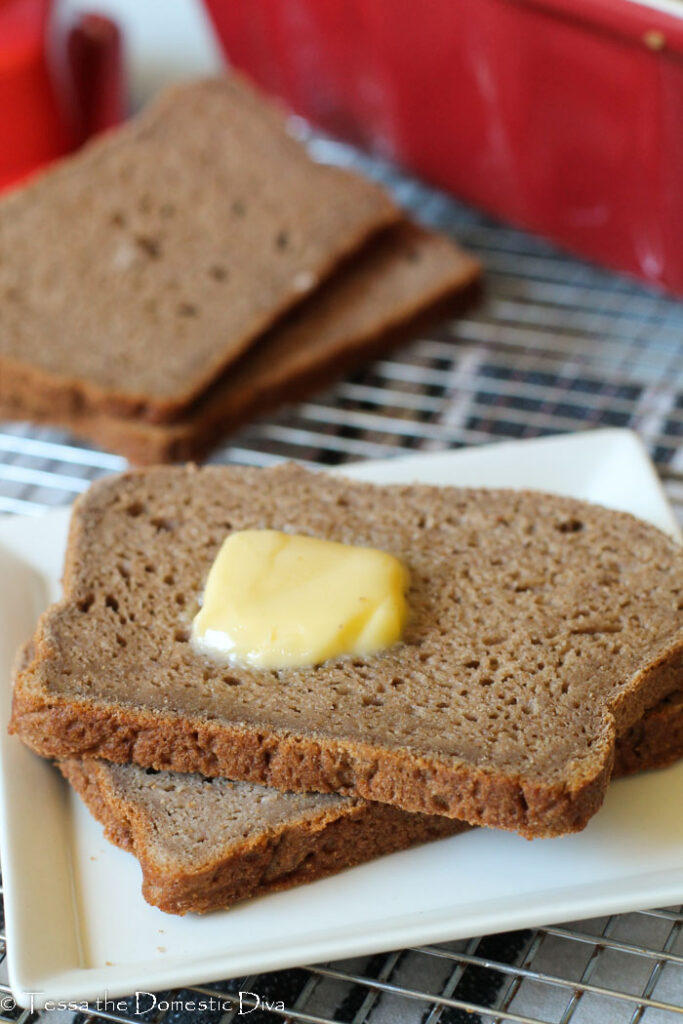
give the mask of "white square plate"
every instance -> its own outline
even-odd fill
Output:
[[[104,998],[140,990],[150,991],[359,954],[598,915],[674,904],[683,901],[683,765],[614,783],[601,810],[582,834],[560,839],[527,841],[511,834],[481,830],[389,856],[304,887],[250,901],[207,917],[174,918],[146,905],[140,895],[140,870],[134,858],[106,843],[101,829],[50,766],[1,730],[0,835],[4,879],[10,985],[20,1003]],[[609,430],[368,463],[343,468],[349,476],[381,482],[418,480],[443,484],[527,487],[563,493],[632,512],[677,537],[676,521],[638,437],[627,431]],[[38,611],[56,596],[69,512],[62,509],[37,520],[9,519],[0,522],[0,656],[2,720],[7,722],[10,706],[10,667],[17,646],[31,634]]]

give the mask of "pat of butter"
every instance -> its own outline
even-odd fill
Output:
[[[367,655],[388,647],[400,639],[406,617],[407,572],[399,560],[383,551],[269,530],[248,530],[232,533],[223,544],[209,572],[202,607],[193,622],[193,642],[200,651],[233,663],[273,669],[314,665],[341,655]]]

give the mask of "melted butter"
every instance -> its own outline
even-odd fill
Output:
[[[405,594],[409,574],[398,559],[383,551],[268,530],[247,530],[231,534],[222,545],[209,573],[202,606],[193,623],[193,643],[202,653],[237,664],[273,669],[315,665],[341,655],[369,655],[390,646],[400,639],[407,615]]]

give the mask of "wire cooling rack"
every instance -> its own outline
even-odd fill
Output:
[[[647,444],[682,523],[683,517],[683,305],[626,280],[573,259],[536,238],[501,225],[382,164],[328,140],[314,139],[310,143],[319,159],[358,166],[391,187],[401,203],[427,222],[452,233],[480,257],[486,269],[486,293],[479,306],[307,401],[251,425],[214,453],[211,461],[268,464],[287,457],[322,466],[348,461],[606,426],[631,427]],[[39,1017],[53,1022],[146,1021],[186,1024],[190,1021],[265,1024],[285,1019],[308,1024],[504,1024],[683,1024],[683,907],[671,907],[390,953],[159,994],[155,1002],[103,1008],[103,1012],[49,1011]],[[125,467],[122,458],[73,443],[67,434],[16,424],[0,424],[0,511],[33,514],[70,501],[97,477]],[[35,1020],[39,1016],[13,1007],[2,973],[6,949],[3,932],[0,948],[0,1020]],[[283,1007],[264,1010],[266,1001]],[[680,800],[671,813],[683,813]]]

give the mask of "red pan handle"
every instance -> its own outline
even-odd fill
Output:
[[[122,54],[120,31],[111,20],[96,14],[84,14],[66,24],[61,23],[50,0],[0,0],[0,188],[19,181],[46,163],[72,150],[92,134],[116,124],[124,114]]]

